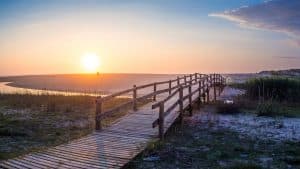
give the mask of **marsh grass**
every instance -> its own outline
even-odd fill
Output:
[[[251,99],[256,100],[262,99],[267,100],[273,100],[281,102],[299,102],[300,100],[300,80],[297,78],[293,78],[273,77],[267,77],[263,78],[254,78],[249,80],[245,83],[241,84],[233,84],[231,85],[240,88],[246,89],[246,96]]]
[[[275,76],[277,77],[259,78],[249,79],[246,83],[232,84],[230,86],[247,90],[246,91],[245,95],[235,98],[235,103],[247,111],[255,112],[258,116],[275,116],[300,117],[300,82],[299,78],[293,77],[295,78],[289,78],[281,77]]]
[[[90,133],[94,130],[95,108],[95,97],[87,96],[59,96],[55,95],[5,94],[0,94],[0,159],[6,159],[18,156],[29,152],[42,150],[49,147],[61,144],[86,135]],[[129,98],[116,98],[111,101],[105,102],[103,106],[105,110],[109,109],[116,105],[129,101]],[[103,123],[107,126],[117,119],[127,114],[127,110],[114,114],[105,119]]]

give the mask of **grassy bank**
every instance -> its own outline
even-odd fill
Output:
[[[240,85],[245,89],[246,89],[246,96],[251,99],[256,100],[261,99],[268,100],[272,100],[280,102],[299,102],[300,100],[300,82],[298,79],[294,78],[288,78],[275,77],[271,78],[257,78],[248,80],[246,83]]]
[[[300,167],[300,144],[296,142],[281,142],[265,141],[249,138],[248,136],[226,129],[214,129],[212,125],[203,123],[199,124],[195,123],[192,125],[186,125],[181,129],[176,125],[163,142],[158,142],[149,144],[148,149],[128,165],[127,168],[134,169],[143,169],[152,168],[163,169],[184,168],[199,169],[197,168],[210,169],[253,169],[274,168],[283,169]]]
[[[256,78],[248,80],[246,83],[238,84],[231,84],[231,88],[232,87],[243,89],[246,91],[245,95],[235,98],[235,104],[234,106],[244,110],[257,113],[258,115],[269,116],[279,116],[296,117],[300,117],[300,80],[297,78],[290,78],[274,77],[269,78]],[[222,108],[224,105],[219,106]]]
[[[58,145],[83,136],[93,131],[94,127],[95,107],[95,98],[88,96],[61,96],[45,95],[35,96],[37,95],[0,94],[0,159],[6,159],[18,156],[19,155],[33,151],[41,150],[50,146]],[[108,109],[118,104],[129,101],[125,98],[116,98],[104,104],[104,109]],[[126,114],[126,110],[113,115],[104,120],[104,124],[107,125],[118,118]]]

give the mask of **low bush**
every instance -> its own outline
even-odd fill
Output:
[[[235,114],[240,112],[240,105],[238,103],[228,104],[221,102],[217,102],[216,105],[216,112],[222,114]]]
[[[272,77],[268,78],[259,78],[251,79],[249,80],[245,83],[243,88],[246,89],[246,96],[247,96],[251,99],[260,100],[258,99],[271,100],[269,99],[275,100],[281,102],[285,101],[286,102],[299,102],[300,100],[300,81],[296,79],[286,78],[275,77]]]
[[[228,169],[261,169],[263,168],[258,165],[253,163],[247,163],[237,162],[231,166],[225,168]]]
[[[275,116],[280,114],[279,108],[278,104],[275,103],[271,101],[266,101],[268,102],[260,103],[259,103],[257,107],[256,112],[258,116]]]

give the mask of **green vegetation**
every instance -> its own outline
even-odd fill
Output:
[[[237,103],[229,104],[224,104],[223,102],[217,101],[219,102],[214,103],[214,105],[216,108],[216,113],[225,114],[233,114],[240,113],[241,111],[241,105]]]
[[[92,132],[94,128],[95,106],[95,97],[85,96],[70,96],[36,95],[0,94],[0,160],[14,157],[29,152],[41,150],[50,146],[58,145],[83,136]],[[116,98],[110,101],[109,101],[104,104],[104,109],[112,108],[115,105],[128,101],[128,98]],[[126,114],[126,109],[124,111],[114,114],[103,121],[104,125],[108,125],[113,121]]]
[[[277,104],[272,102],[273,101],[265,101],[267,102],[259,103],[257,107],[257,112],[256,112],[258,116],[270,116],[279,115],[280,111],[279,113],[279,108]]]
[[[162,169],[185,168],[189,168],[194,169],[199,168],[222,169],[254,169],[273,168],[284,169],[289,167],[294,168],[300,167],[300,142],[277,142],[262,140],[258,140],[239,133],[234,132],[230,130],[218,128],[219,129],[213,129],[210,124],[200,123],[202,124],[185,125],[182,129],[175,125],[168,134],[164,142],[158,142],[149,144],[148,149],[132,161],[126,168],[135,169],[144,168],[142,169],[153,168]]]
[[[262,99],[267,100],[275,100],[281,102],[299,102],[300,100],[300,80],[295,78],[294,78],[269,77],[271,78],[256,78],[248,80],[246,83],[242,84],[238,84],[232,85],[241,88],[246,89],[246,96],[251,99],[256,100]]]
[[[239,88],[247,90],[246,91],[245,95],[235,98],[235,104],[239,107],[248,111],[254,112],[253,111],[261,116],[277,116],[300,117],[300,82],[299,78],[269,77],[271,78],[256,78],[248,80],[246,83],[238,84],[231,84],[232,88],[233,87]]]

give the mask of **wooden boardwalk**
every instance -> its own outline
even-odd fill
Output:
[[[198,97],[193,97],[192,91],[193,87],[186,88],[190,90],[182,91],[182,96],[189,96],[178,101],[178,97],[174,97],[177,92],[180,98],[180,90],[176,88],[165,97],[161,97],[160,101],[154,101],[145,105],[137,110],[131,112],[113,124],[111,126],[95,132],[85,137],[72,141],[69,143],[50,148],[46,151],[33,153],[16,158],[0,162],[0,168],[34,168],[38,169],[55,168],[81,168],[99,168],[103,169],[110,168],[120,168],[124,166],[147,147],[148,142],[157,140],[166,132],[183,111],[189,108],[190,104],[194,101],[201,101],[201,92],[205,93],[205,90],[211,88],[211,84],[204,87],[203,85],[203,90],[194,87],[195,91],[200,91]],[[156,107],[160,107],[159,112],[157,111]],[[159,131],[155,126],[159,125]],[[168,109],[164,112],[164,107]],[[164,116],[162,113],[168,113]],[[193,86],[191,82],[189,86]]]

